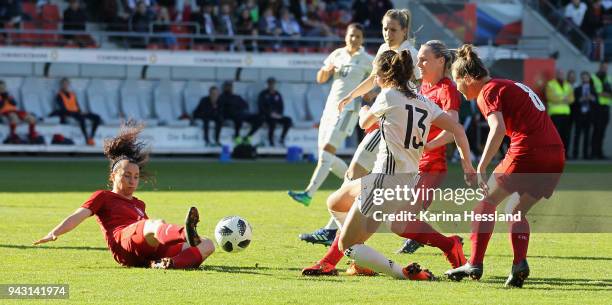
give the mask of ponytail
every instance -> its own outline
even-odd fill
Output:
[[[414,77],[414,64],[411,56],[409,50],[403,50],[398,53],[392,50],[389,50],[382,53],[377,60],[378,74],[383,83],[389,84],[404,94],[409,98],[413,98],[416,96],[413,89],[411,86],[411,81]]]
[[[465,44],[457,50],[457,58],[453,64],[452,69],[457,77],[462,78],[466,76],[470,76],[474,79],[480,79],[489,76],[489,73],[482,61],[478,56],[474,50],[472,45],[468,44]]]

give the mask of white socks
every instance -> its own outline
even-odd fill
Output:
[[[310,197],[313,197],[315,193],[320,187],[323,183],[331,170],[335,175],[341,179],[343,179],[348,167],[344,161],[333,154],[323,150],[319,156],[319,160],[309,184],[305,191]]]
[[[383,273],[398,279],[407,279],[402,271],[403,268],[387,258],[375,250],[363,244],[356,244],[345,250],[345,255],[355,260],[357,265],[371,269],[377,272]]]
[[[328,229],[333,229],[330,223],[333,222],[335,226],[333,227],[337,229],[342,227],[343,225],[347,216],[348,212],[340,212],[329,210],[331,211],[329,211],[332,216],[330,220],[330,221],[325,228]]]

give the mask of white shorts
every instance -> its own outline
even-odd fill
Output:
[[[387,214],[396,213],[408,205],[413,201],[410,192],[407,192],[409,198],[405,198],[405,193],[401,191],[401,195],[390,198],[386,198],[381,194],[387,189],[395,190],[398,185],[403,189],[406,185],[410,189],[414,188],[419,179],[418,173],[410,173],[389,175],[378,173],[373,173],[361,178],[361,191],[356,200],[358,210],[365,216],[369,218],[373,217],[375,213],[379,213],[378,218],[380,218],[380,213]]]
[[[378,152],[378,148],[382,138],[380,129],[377,129],[367,134],[366,134],[358,146],[352,159],[350,163],[356,163],[358,164],[369,172],[373,169],[376,160],[376,156]]]
[[[358,113],[352,110],[345,109],[337,118],[332,114],[328,115],[324,114],[320,121],[318,142],[319,150],[321,150],[328,144],[338,149],[346,138],[352,134],[358,121]]]

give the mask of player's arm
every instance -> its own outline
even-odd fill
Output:
[[[484,179],[484,175],[486,172],[488,166],[493,158],[497,153],[505,136],[506,130],[505,124],[503,120],[502,112],[495,111],[488,115],[487,120],[490,130],[488,134],[485,146],[484,151],[479,164],[477,168],[477,172],[481,175],[482,180],[481,183],[486,183],[486,179]],[[480,186],[486,189],[486,184]]]
[[[435,138],[429,142],[425,146],[425,152],[447,144],[452,142],[455,139],[453,134],[450,131],[444,130]],[[457,111],[453,110],[448,110],[444,112],[455,122],[459,122],[459,116]]]
[[[86,208],[80,208],[77,209],[74,213],[67,217],[44,237],[32,243],[36,245],[56,240],[58,236],[69,232],[75,228],[87,218],[92,215],[92,211]]]
[[[331,76],[333,75],[334,71],[335,68],[333,64],[328,64],[328,65],[321,67],[317,73],[316,78],[317,83],[322,84],[328,81]]]
[[[468,185],[475,185],[475,172],[470,158],[471,154],[467,137],[463,128],[457,121],[450,116],[444,113],[442,113],[432,121],[432,124],[448,132],[454,139],[458,147],[461,159],[461,164],[465,174],[465,180]]]
[[[361,107],[359,114],[359,126],[363,129],[368,129],[378,121],[378,117],[375,116],[373,112],[370,111],[370,106],[366,105],[365,105]]]
[[[367,78],[363,81],[345,97],[340,101],[338,107],[341,112],[347,104],[356,98],[361,96],[369,92],[374,88],[375,84],[374,80],[376,75],[372,74]]]

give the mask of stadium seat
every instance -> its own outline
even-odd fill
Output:
[[[261,68],[260,71],[260,78],[263,82],[270,77],[273,77],[277,79],[277,81],[297,82],[302,81],[302,74],[301,69],[290,69],[268,68]]]
[[[209,92],[210,87],[217,84],[210,82],[206,82],[190,81],[187,82],[183,91],[183,111],[187,113],[190,116],[192,116],[193,112],[198,105],[201,98],[207,96]],[[203,125],[202,124],[201,120],[194,120],[194,123],[199,126]]]
[[[331,85],[327,84],[312,84],[308,86],[306,94],[306,108],[308,112],[310,118],[314,121],[318,121],[321,117],[326,104],[327,97],[330,91]]]
[[[245,96],[246,101],[249,103],[249,109],[254,112],[258,112],[259,110],[258,103],[259,93],[266,88],[266,84],[263,82],[257,81],[259,82],[254,82],[249,84],[246,89]]]
[[[184,84],[180,82],[172,82],[168,80],[164,80],[159,83],[154,92],[154,106],[156,115],[159,121],[160,125],[174,126],[181,127],[189,126],[189,120],[181,120],[178,118],[182,115],[181,106],[181,97],[180,93]]]
[[[147,79],[170,79],[171,75],[171,68],[166,66],[149,66],[146,75]]]
[[[88,105],[90,111],[99,115],[102,119],[104,125],[119,125],[121,121],[116,98],[117,94],[118,86],[113,89],[115,90],[110,89],[114,86],[110,86],[103,82],[94,79],[86,90]]]
[[[89,79],[85,79],[73,78],[75,79],[70,79],[71,87],[74,92],[81,107],[84,111],[88,111],[94,112],[89,109],[89,108],[87,100],[86,89],[89,84]],[[59,79],[57,83],[58,85],[58,91],[59,89]]]
[[[48,82],[43,79],[35,78],[26,78],[21,88],[21,97],[23,108],[37,117],[42,119],[45,124],[58,124],[60,120],[59,117],[49,117],[53,109],[52,102],[52,98],[53,94]]]
[[[140,81],[129,79],[123,83],[121,90],[121,109],[126,118],[133,119],[144,122],[147,125],[158,125],[158,120],[154,118],[150,101],[151,99],[151,83],[144,81]]]
[[[284,103],[284,114],[292,118],[295,127],[300,128],[308,128],[313,126],[313,121],[308,119],[305,104],[305,94],[307,85],[305,84],[277,83],[277,90],[281,93]]]
[[[31,76],[32,74],[33,67],[32,63],[10,62],[0,62],[0,73],[4,76]]]
[[[23,82],[23,78],[19,77],[0,77],[0,79],[4,81],[5,82],[8,93],[12,95],[16,99],[19,106],[21,107],[21,99],[19,98],[20,90],[21,87]],[[0,66],[0,71],[4,72],[1,67]]]

